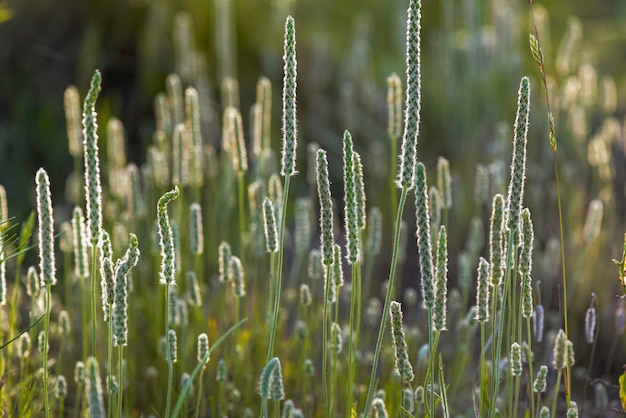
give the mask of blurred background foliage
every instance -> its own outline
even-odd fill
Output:
[[[102,139],[106,137],[106,120],[116,115],[125,126],[130,161],[142,164],[155,128],[153,98],[165,88],[165,76],[176,71],[187,85],[195,85],[201,96],[204,140],[219,145],[221,132],[221,79],[234,76],[239,82],[239,101],[246,126],[249,107],[254,103],[257,79],[264,75],[273,82],[274,148],[278,150],[283,26],[287,13],[295,16],[298,46],[298,105],[301,140],[298,165],[306,173],[306,143],[314,141],[329,151],[331,161],[339,161],[341,131],[350,129],[357,149],[364,157],[369,198],[376,203],[387,197],[385,177],[390,160],[387,138],[386,76],[404,71],[406,0],[211,0],[127,0],[95,1],[16,0],[0,2],[0,183],[6,187],[12,214],[22,220],[34,206],[33,178],[37,167],[44,166],[53,180],[53,196],[58,196],[58,218],[69,219],[70,206],[63,207],[64,182],[74,166],[68,152],[62,93],[69,84],[77,85],[82,97],[95,67],[103,73],[103,90],[98,106]],[[506,182],[493,184],[491,192],[505,191],[518,83],[523,74],[531,77],[533,90],[526,205],[532,210],[536,231],[536,280],[560,282],[553,242],[559,238],[551,152],[548,144],[545,99],[528,47],[529,7],[525,0],[425,0],[422,10],[422,123],[418,153],[434,179],[435,161],[440,154],[450,160],[454,181],[454,203],[450,227],[451,277],[456,273],[456,254],[465,247],[472,216],[477,215],[472,198],[474,173],[478,162],[501,174]],[[616,311],[615,294],[621,292],[612,260],[621,256],[626,211],[623,118],[626,102],[626,2],[615,0],[593,1],[553,0],[535,9],[557,123],[570,277],[576,284],[571,291],[581,302],[574,312],[583,316],[591,289],[599,294],[601,317],[610,324]],[[588,202],[599,198],[605,204],[601,238],[587,243],[582,237]],[[336,196],[340,196],[340,166],[334,165]],[[305,174],[295,179],[301,194],[306,194]],[[486,207],[478,213],[486,224],[489,211]]]

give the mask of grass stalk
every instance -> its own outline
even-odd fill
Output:
[[[118,382],[119,388],[118,386],[117,401],[117,418],[122,418],[122,403],[123,395],[122,397],[123,387],[123,345],[119,345],[118,350]]]
[[[44,374],[43,378],[44,394],[44,406],[45,414],[46,418],[50,418],[49,395],[49,383],[48,362],[49,340],[50,319],[51,303],[51,284],[46,284],[45,303],[46,311],[45,326],[44,330],[45,340],[43,358],[43,370]]]
[[[91,330],[92,332],[91,341],[92,346],[91,355],[96,358],[97,325],[96,300],[96,279],[97,251],[97,247],[94,242],[92,245],[91,274]]]
[[[279,239],[279,245],[277,265],[274,283],[275,287],[272,320],[270,338],[267,357],[267,363],[273,356],[275,339],[278,322],[278,318],[280,303],[281,287],[283,264],[284,242],[284,236],[285,222],[290,182],[290,176],[286,175],[285,178],[284,190],[283,195],[282,210],[280,222]]]
[[[325,288],[323,306],[323,336],[322,359],[322,375],[324,394],[324,416],[329,418],[330,414],[329,389],[328,387],[327,366],[328,336],[328,299],[330,295],[330,286],[335,284],[330,284],[331,278],[331,265],[329,262],[325,267],[324,272],[325,270]]]
[[[559,229],[561,260],[563,291],[563,308],[564,330],[567,339],[569,335],[568,328],[567,278],[566,274],[565,253],[565,247],[563,221],[561,193],[559,175],[557,156],[557,143],[554,123],[554,119],[552,115],[545,71],[545,63],[539,40],[539,36],[532,4],[532,0],[528,0],[533,25],[534,37],[534,43],[532,35],[530,39],[531,47],[531,51],[539,69],[545,94],[549,126],[549,140],[553,155],[553,162],[557,196],[557,201],[559,220]],[[566,407],[570,408],[570,365],[567,359],[564,379],[565,383]]]
[[[168,365],[168,380],[166,400],[165,418],[169,417],[171,397],[172,390],[173,372],[173,364],[171,360],[170,351],[170,347],[168,339],[169,325],[169,302],[170,284],[166,282],[165,287],[165,325],[166,351],[166,358]]]
[[[349,362],[348,383],[346,386],[347,394],[346,417],[350,418],[353,400],[354,386],[356,367],[355,353],[356,349],[355,342],[355,313],[357,301],[358,287],[357,281],[358,279],[357,265],[353,265],[351,269],[351,297],[349,323],[349,356],[348,354]]]
[[[401,224],[403,212],[408,194],[408,188],[402,188],[400,199],[398,206],[394,229],[394,240],[389,278],[380,326],[378,334],[370,378],[367,394],[364,412],[364,416],[368,418],[373,397],[377,369],[386,322],[389,314],[389,308],[396,277],[396,270],[398,259]]]

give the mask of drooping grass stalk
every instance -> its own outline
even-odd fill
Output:
[[[36,177],[37,193],[37,208],[39,228],[39,262],[41,287],[45,289],[45,307],[46,313],[44,334],[43,367],[44,403],[45,414],[47,418],[50,416],[50,410],[48,402],[48,392],[49,388],[48,375],[48,356],[50,319],[51,299],[51,286],[57,283],[56,274],[54,247],[54,231],[53,208],[51,198],[49,177],[44,169],[40,168],[37,173]]]
[[[137,265],[140,254],[136,235],[131,233],[129,246],[123,258],[116,263],[115,270],[115,293],[111,319],[110,320],[113,325],[113,344],[118,347],[118,383],[119,385],[117,403],[117,417],[121,418],[122,408],[123,378],[123,347],[127,345],[128,339],[128,275],[131,269]]]
[[[532,5],[532,0],[528,0],[533,23],[534,35],[530,33],[530,46],[531,52],[538,66],[541,76],[545,94],[549,127],[549,141],[553,156],[553,162],[557,195],[557,201],[559,220],[559,229],[561,257],[562,278],[563,288],[563,308],[564,330],[567,337],[568,335],[568,314],[567,291],[567,280],[565,258],[565,248],[562,207],[560,183],[557,157],[556,153],[557,149],[557,144],[554,120],[551,109],[546,78],[544,58],[542,49],[539,40],[539,36]],[[566,405],[568,409],[570,405],[570,365],[567,363],[565,373],[565,383]]]
[[[92,317],[91,324],[91,356],[96,357],[96,285],[97,245],[102,225],[102,192],[100,176],[100,167],[98,151],[97,116],[95,109],[95,103],[101,88],[101,74],[97,69],[92,76],[90,87],[84,102],[83,111],[83,133],[84,161],[85,169],[84,173],[87,215],[87,223],[89,227],[89,238],[92,249],[91,260],[91,313]]]
[[[278,358],[274,357],[267,363],[262,373],[259,386],[259,391],[261,398],[261,418],[267,418],[269,417],[267,405],[267,401],[271,398],[272,382],[272,377],[274,373],[274,369],[279,366],[280,363]]]
[[[278,257],[275,281],[274,310],[272,320],[272,325],[267,357],[269,362],[273,355],[275,338],[278,322],[283,264],[285,222],[290,182],[290,178],[297,173],[295,168],[297,143],[296,112],[296,78],[297,72],[295,26],[294,19],[288,15],[285,25],[284,48],[283,108],[282,127],[283,135],[282,144],[281,175],[285,177],[282,207],[280,220]]]
[[[162,259],[160,271],[160,284],[165,284],[165,320],[164,322],[166,339],[169,335],[170,291],[170,286],[175,286],[175,275],[176,265],[174,243],[169,217],[167,211],[167,205],[173,200],[179,197],[179,190],[176,185],[173,190],[165,193],[159,200],[157,206],[157,212],[159,239],[159,244]],[[165,417],[169,417],[172,386],[173,370],[173,365],[172,356],[170,352],[170,345],[166,343],[166,359],[168,363],[168,384],[166,402]]]
[[[380,326],[377,339],[372,368],[367,394],[364,412],[364,416],[369,416],[374,390],[376,376],[383,336],[395,283],[399,249],[402,216],[409,191],[415,187],[416,169],[417,138],[419,133],[421,87],[420,72],[420,17],[421,0],[411,0],[408,8],[406,49],[407,83],[406,93],[405,126],[401,147],[401,152],[396,182],[396,186],[401,188],[401,195],[398,205],[395,223],[392,256],[388,283]]]

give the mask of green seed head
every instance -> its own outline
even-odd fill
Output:
[[[438,229],[441,222],[442,203],[439,191],[437,187],[431,186],[429,190],[429,212],[430,220],[432,227]]]
[[[241,115],[238,110],[232,107],[226,109],[228,121],[229,136],[231,143],[233,162],[233,166],[236,172],[241,173],[247,172],[248,168],[248,161],[246,148],[244,138],[244,130]]]
[[[34,266],[30,266],[27,272],[26,281],[26,285],[27,293],[32,299],[38,294],[40,287],[40,283],[36,268]]]
[[[522,235],[519,268],[521,279],[521,296],[522,316],[529,319],[533,313],[532,279],[531,278],[532,255],[534,235],[532,222],[528,208],[525,208],[522,212],[522,225],[521,227]]]
[[[558,370],[562,370],[566,367],[567,343],[567,339],[564,332],[561,328],[557,334],[554,345],[553,354],[553,367]]]
[[[347,232],[346,258],[350,264],[356,263],[360,260],[359,226],[355,178],[354,155],[353,145],[351,136],[349,132],[345,130],[343,140],[343,165],[344,187],[344,196],[345,200],[344,211],[344,221]]]
[[[603,204],[601,200],[595,199],[590,202],[587,213],[586,219],[583,230],[583,241],[588,244],[592,242],[600,234],[603,215]]]
[[[417,140],[419,133],[421,98],[420,53],[420,16],[421,0],[411,0],[409,4],[406,34],[406,74],[407,78],[406,87],[406,101],[404,119],[405,128],[401,144],[401,152],[396,183],[399,188],[412,189],[415,185],[415,181],[417,158]]]
[[[263,209],[264,227],[266,246],[266,251],[272,253],[278,252],[278,234],[275,215],[274,207],[271,201],[266,197],[263,202]]]
[[[174,74],[169,74],[166,79],[166,85],[167,99],[170,113],[172,117],[172,125],[175,126],[184,122],[183,95],[182,84],[178,75]]]
[[[550,416],[550,410],[547,406],[543,406],[540,411],[539,413],[539,417],[542,418],[549,418]]]
[[[86,389],[88,406],[89,416],[93,418],[104,418],[105,414],[104,411],[103,392],[98,363],[95,357],[90,357],[87,359],[86,370],[87,368]]]
[[[322,258],[321,253],[318,249],[314,249],[309,252],[308,265],[308,277],[312,280],[317,280],[321,278],[323,274],[324,268],[322,262]]]
[[[59,312],[58,320],[59,326],[59,334],[62,336],[68,336],[71,332],[71,323],[69,313],[65,310],[63,310]]]
[[[203,141],[201,129],[200,106],[197,89],[189,86],[185,91],[186,129],[190,136],[191,148],[191,153],[190,158],[191,162],[190,169],[191,179],[190,183],[194,186],[198,187],[202,186],[204,177],[202,169],[203,165],[203,151],[202,147]]]
[[[69,149],[70,156],[77,157],[81,156],[82,146],[81,117],[80,114],[80,101],[78,89],[74,86],[68,86],[64,93],[64,107]]]
[[[187,299],[192,306],[198,307],[202,307],[202,299],[200,287],[197,278],[196,274],[193,270],[189,270],[186,275],[187,283],[187,288],[188,294]]]
[[[74,372],[74,380],[77,385],[81,385],[85,383],[85,364],[81,361],[77,361],[75,365]]]
[[[383,225],[382,214],[381,210],[377,207],[373,207],[369,213],[369,220],[367,234],[367,240],[365,249],[366,253],[372,256],[379,255],[382,243],[382,233]]]
[[[536,377],[533,383],[533,391],[536,393],[541,393],[545,392],[546,388],[546,379],[548,371],[548,367],[544,365],[542,365],[537,373]]]
[[[492,286],[496,287],[502,284],[504,277],[504,265],[505,261],[503,244],[504,212],[504,199],[502,195],[496,194],[493,199],[492,210],[492,214],[490,222],[490,238],[489,242],[491,273],[491,282]]]
[[[96,70],[91,80],[90,87],[84,102],[82,123],[83,127],[83,132],[84,164],[85,168],[84,179],[86,200],[87,222],[89,226],[89,237],[91,245],[95,246],[99,238],[102,225],[102,192],[100,176],[100,165],[98,152],[97,117],[95,110],[95,103],[101,88],[101,76],[100,71]]]
[[[475,178],[474,187],[474,201],[477,205],[481,205],[487,201],[489,193],[489,170],[483,165],[479,163],[476,166]]]
[[[443,224],[440,228],[438,235],[437,256],[437,263],[435,277],[435,300],[433,314],[433,328],[438,331],[446,330],[446,312],[447,290],[447,235],[445,226]]]
[[[442,203],[443,208],[448,209],[452,206],[452,199],[451,178],[449,164],[448,160],[443,157],[439,157],[437,164],[437,186],[439,193],[441,197]]]
[[[510,358],[510,368],[512,376],[518,377],[521,376],[522,370],[522,365],[521,346],[516,342],[511,345]]]
[[[131,269],[137,265],[140,253],[139,251],[137,238],[135,234],[130,234],[130,241],[129,246],[123,258],[117,262],[114,270],[115,284],[115,292],[112,313],[114,346],[123,346],[127,345],[128,337],[128,276]]]
[[[19,358],[24,359],[28,358],[30,354],[31,345],[31,341],[30,334],[27,332],[21,335],[17,343],[17,353]]]
[[[179,190],[176,185],[173,190],[165,193],[159,200],[157,206],[157,214],[159,238],[159,244],[161,251],[162,262],[160,272],[160,284],[175,284],[175,275],[176,265],[174,239],[171,228],[169,216],[167,212],[167,205],[172,201],[179,197]]]
[[[67,395],[67,383],[66,379],[63,375],[59,375],[56,379],[55,389],[55,393],[54,394],[56,399],[63,400]]]
[[[395,367],[400,371],[401,382],[403,386],[410,386],[410,383],[414,378],[413,370],[408,355],[408,351],[402,321],[402,312],[400,302],[392,301],[390,306],[391,326],[393,345],[395,357]]]
[[[398,139],[402,134],[402,84],[401,80],[397,74],[393,73],[387,79],[387,84],[388,88],[387,93],[388,117],[388,137]]]
[[[274,369],[279,366],[280,363],[278,357],[273,357],[266,365],[262,373],[259,386],[259,391],[260,395],[263,400],[269,400],[273,394],[273,390],[272,384]]]
[[[223,358],[219,359],[217,369],[216,380],[218,383],[222,383],[226,382],[227,378],[227,369],[225,360]]]
[[[593,343],[595,339],[596,317],[596,312],[595,307],[591,306],[586,312],[585,319],[585,332],[586,340],[589,344]]]
[[[511,175],[507,198],[507,228],[513,232],[513,245],[517,246],[519,242],[520,230],[520,215],[522,208],[526,168],[526,151],[528,127],[530,98],[530,89],[529,80],[526,76],[521,79],[518,97],[518,106],[514,129],[513,157],[511,167]]]
[[[85,279],[89,277],[88,268],[88,259],[87,252],[88,242],[85,227],[85,222],[81,208],[77,206],[74,209],[72,221],[73,237],[73,243],[75,267],[74,271],[77,278],[81,279]]]
[[[265,77],[260,77],[257,83],[257,100],[256,104],[258,109],[258,124],[255,118],[255,133],[258,129],[259,143],[260,147],[259,152],[255,155],[259,155],[261,150],[263,150],[271,148],[271,116],[272,94],[272,88],[270,80]]]
[[[190,251],[194,254],[198,255],[203,254],[204,242],[203,234],[203,230],[202,209],[200,204],[194,202],[190,206],[189,222],[190,228]]]
[[[209,341],[207,333],[203,333],[198,336],[197,349],[197,358],[200,363],[204,362],[205,364],[209,362]]]
[[[297,143],[296,92],[297,81],[296,80],[297,73],[296,50],[295,25],[294,19],[289,15],[286,20],[284,42],[284,55],[283,57],[284,63],[283,96],[282,127],[282,146],[281,175],[286,176],[292,176],[297,173],[295,168]]]
[[[175,330],[171,329],[167,333],[168,353],[168,358],[165,359],[169,362],[174,363],[178,362],[177,361],[177,336]]]
[[[295,215],[295,248],[297,253],[304,254],[308,251],[311,238],[311,226],[310,222],[311,218],[311,202],[310,198],[307,197],[303,198],[299,198],[296,200]]]
[[[476,320],[481,323],[487,322],[489,319],[489,302],[490,294],[489,271],[489,263],[483,258],[481,256],[479,260],[478,271],[476,306],[477,306],[476,313]]]
[[[36,175],[37,195],[37,209],[39,225],[39,245],[40,275],[41,287],[48,285],[53,285],[57,283],[56,274],[54,244],[54,229],[53,210],[50,191],[50,184],[48,176],[44,169],[40,168]]]
[[[317,151],[316,163],[317,171],[317,184],[320,209],[321,248],[322,258],[322,262],[325,266],[329,266],[333,261],[333,245],[334,241],[333,234],[333,213],[328,169],[327,152],[321,149]]]
[[[229,263],[229,280],[232,284],[234,288],[234,292],[236,297],[243,297],[246,295],[245,288],[245,283],[243,266],[241,260],[235,256],[231,256]]]
[[[343,338],[342,334],[341,329],[338,323],[333,322],[331,326],[331,337],[330,341],[331,345],[331,350],[336,354],[340,354],[342,350],[343,344]]]
[[[576,402],[571,401],[570,404],[570,406],[567,411],[567,418],[578,418],[578,409],[576,403]]]
[[[221,242],[218,249],[218,255],[219,277],[219,281],[222,283],[227,283],[229,280],[229,266],[230,258],[232,254],[230,246],[227,242]]]
[[[365,191],[363,167],[359,153],[354,152],[353,156],[354,160],[353,164],[354,164],[356,200],[357,204],[357,214],[358,224],[359,230],[363,230],[366,225],[366,196]]]
[[[426,174],[424,165],[421,162],[417,164],[416,173],[416,179],[415,202],[416,208],[417,240],[422,287],[422,292],[424,300],[424,307],[431,310],[435,304],[435,289],[434,280],[435,278],[433,265],[432,248],[430,233],[429,204]]]
[[[375,398],[372,402],[372,417],[375,418],[386,418],[388,417],[388,413],[385,406],[384,400],[380,398]]]

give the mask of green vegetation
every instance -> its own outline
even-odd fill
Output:
[[[581,23],[572,19],[558,49],[550,45],[548,11],[531,3],[524,8],[492,0],[493,16],[481,12],[459,33],[454,24],[454,11],[444,8],[444,26],[435,37],[420,0],[409,0],[406,15],[406,79],[390,74],[386,86],[362,73],[337,94],[344,128],[313,141],[315,105],[300,88],[301,73],[313,78],[320,64],[301,57],[296,29],[308,32],[307,23],[285,14],[282,84],[259,75],[251,111],[241,106],[250,95],[235,77],[231,19],[220,20],[219,63],[221,103],[212,103],[204,58],[196,49],[191,15],[181,11],[174,20],[176,72],[161,81],[165,91],[154,98],[154,127],[135,164],[122,122],[110,114],[105,73],[95,70],[82,109],[77,87],[69,86],[64,95],[68,154],[74,161],[68,179],[48,174],[45,165],[32,178],[37,210],[23,221],[12,213],[12,198],[0,185],[0,405],[7,416],[73,416],[256,417],[489,417],[606,416],[623,413],[617,387],[626,314],[621,294],[625,286],[626,242],[622,244],[626,195],[624,126],[617,118],[618,90],[612,77],[599,74],[587,57],[580,55]],[[422,58],[427,39],[442,48],[435,63]],[[386,129],[368,129],[369,114],[389,115]],[[231,2],[218,1],[217,14],[229,17]],[[354,54],[367,46],[357,29]],[[345,58],[350,66],[363,64],[357,56]],[[529,62],[526,76],[514,62]],[[524,43],[516,42],[517,31],[523,32]]]

